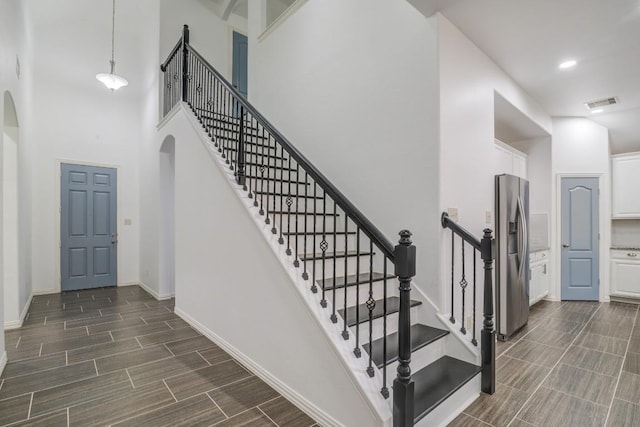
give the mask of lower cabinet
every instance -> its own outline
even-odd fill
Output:
[[[630,250],[611,250],[611,295],[618,296],[636,298],[640,298],[640,251]]]
[[[544,298],[549,294],[550,276],[548,265],[549,251],[545,250],[543,251],[532,252],[530,256],[530,284],[529,303],[532,305]]]

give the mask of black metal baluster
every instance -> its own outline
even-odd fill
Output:
[[[332,313],[330,319],[333,323],[337,323],[336,306],[336,269],[337,261],[336,257],[337,253],[336,231],[337,225],[337,217],[335,214],[333,217],[333,247],[332,266],[333,270],[332,281],[333,285],[332,300]],[[337,201],[333,200],[333,209],[334,215],[337,211],[337,207],[336,202]],[[344,255],[346,258],[347,254]]]
[[[304,194],[305,198],[304,199],[304,230],[303,249],[304,253],[303,260],[303,272],[302,277],[304,280],[308,280],[307,265],[307,241],[308,229],[307,225],[308,217],[308,174],[305,170],[304,190],[305,188]]]
[[[288,169],[287,174],[288,178],[287,213],[287,248],[285,252],[289,256],[292,254],[290,241],[291,233],[291,207],[293,202],[293,198],[291,190],[291,156],[289,156],[287,168]],[[284,167],[284,162],[279,163]],[[297,194],[296,196],[296,207],[297,205]]]
[[[247,177],[244,169],[245,167],[245,159],[244,157],[245,153],[244,136],[245,132],[244,123],[244,105],[240,105],[240,117],[239,121],[240,125],[240,135],[238,138],[238,151],[236,151],[236,164],[238,169],[237,171],[238,173],[236,177],[238,184],[242,185],[242,189],[247,192]]]
[[[254,199],[253,206],[258,206],[257,196],[254,198],[254,193],[256,189],[252,187],[254,184],[252,176],[257,176],[256,170],[257,158],[254,153],[254,150],[251,143],[253,139],[252,131],[254,126],[253,117],[250,112],[246,112],[247,127],[245,133],[245,158],[246,170],[247,172],[245,177],[247,183],[246,186],[248,189],[248,197]],[[244,117],[240,119],[244,124]]]
[[[299,195],[300,191],[299,177],[300,176],[298,163],[296,161],[296,170],[295,174],[296,184],[295,186],[296,190],[296,209],[294,213],[295,227],[295,241],[294,239],[295,247],[294,257],[295,257],[293,265],[298,268],[300,264],[298,258],[298,245],[299,237],[298,220],[300,211],[299,202]],[[306,208],[306,196],[304,202]],[[306,188],[305,191],[306,194]]]
[[[455,255],[454,251],[455,241],[455,234],[452,229],[451,238],[451,294],[451,310],[450,319],[451,323],[455,323],[454,310],[454,265]]]
[[[313,240],[312,255],[314,255],[316,250],[317,221],[317,184],[314,179],[313,184]],[[312,284],[310,289],[314,294],[317,293],[317,281],[316,268],[315,255],[314,260],[312,264]]]
[[[283,231],[283,218],[285,210],[284,208],[284,204],[282,199],[284,194],[284,166],[280,170],[280,177],[279,181],[280,185],[280,198],[279,209],[280,213],[279,218],[279,233],[280,235],[278,240],[279,244],[284,244]],[[277,150],[276,153],[275,158],[283,157],[283,151],[282,146],[278,144],[280,148],[280,156],[278,156]],[[274,158],[274,168],[277,170],[278,168],[275,166],[277,163]],[[274,188],[274,196],[276,191]]]
[[[461,238],[462,260],[462,277],[460,282],[461,292],[462,311],[461,318],[461,326],[460,330],[462,334],[466,334],[465,321],[465,294],[468,283],[466,280],[465,271],[465,241]]]
[[[271,222],[269,216],[270,214],[273,215],[270,203],[270,198],[269,194],[271,182],[270,178],[272,169],[270,166],[271,150],[271,143],[270,135],[266,138],[267,139],[263,138],[263,144],[267,144],[265,148],[267,153],[266,166],[266,189],[260,197],[264,196],[266,201],[266,207],[265,224],[270,224]],[[262,136],[265,137],[265,130],[262,126]],[[275,172],[274,174],[274,182],[275,180]]]
[[[376,302],[373,296],[373,280],[372,282],[373,274],[373,241],[370,239],[369,250],[369,296],[366,302],[367,310],[368,308],[369,324],[369,338],[368,343],[369,349],[369,365],[367,368],[367,372],[370,377],[372,377],[375,375],[375,371],[373,367],[372,358],[373,350],[372,352],[373,344],[373,311],[376,306]]]
[[[264,161],[264,146],[258,137],[260,124],[258,122],[251,114],[251,122],[250,137],[249,141],[252,141],[252,145],[248,145],[248,149],[247,151],[251,153],[253,174],[250,178],[250,185],[253,186],[254,198],[254,206],[257,207],[262,205],[258,200],[258,194],[255,193],[258,191],[258,176],[259,166],[261,166]]]
[[[228,138],[227,124],[226,121],[225,116],[228,110],[227,101],[227,96],[226,89],[222,88],[222,83],[220,83],[221,91],[221,95],[222,113],[220,123],[220,132],[222,136],[221,139],[221,143],[219,149],[223,159],[225,159],[225,164],[230,164],[226,156],[226,149]]]
[[[356,235],[356,299],[356,303],[355,307],[356,311],[355,315],[356,319],[356,325],[355,323],[356,333],[354,354],[357,358],[361,358],[361,350],[359,346],[360,338],[360,329],[359,331],[360,323],[360,259],[360,228],[358,225]]]
[[[269,170],[273,172],[273,190],[268,190],[267,197],[267,203],[273,202],[273,211],[277,212],[278,209],[276,205],[276,198],[275,194],[276,190],[277,174],[277,170],[271,166],[271,150],[269,150]],[[276,222],[277,220],[275,212],[273,215],[273,222],[271,231],[274,235],[277,234]],[[274,143],[274,156],[277,155],[277,146],[275,141],[269,133],[269,144],[271,148],[271,143],[272,139]]]
[[[386,256],[383,256],[383,313],[383,363],[382,367],[383,375],[381,394],[386,400],[389,396],[389,391],[387,385],[387,321],[388,309],[387,304],[388,300],[387,295],[387,262],[388,260]]]
[[[264,200],[265,170],[265,150],[264,139],[260,139],[260,162],[261,164],[259,169],[260,171],[260,191],[259,204],[260,208],[259,213],[261,215],[265,215],[264,204],[263,205]],[[264,137],[264,127],[258,124],[257,127],[256,132],[259,136],[261,133]],[[256,145],[256,153],[258,148]],[[268,216],[268,208],[267,210],[267,218]],[[258,199],[256,196],[256,201]],[[268,188],[268,181],[267,186]]]
[[[344,235],[344,242],[345,240],[344,248],[345,252],[344,263],[344,317],[344,327],[342,332],[342,336],[344,340],[349,340],[349,333],[347,329],[347,325],[348,321],[347,316],[347,308],[348,272],[348,256],[347,258],[348,250],[348,216],[345,212]],[[334,288],[337,284],[335,278],[334,279]]]
[[[473,255],[473,315],[473,333],[472,344],[477,347],[476,330],[476,294],[477,296],[476,287],[476,276],[477,270],[476,266],[477,250],[474,250]]]
[[[320,243],[320,248],[322,252],[322,294],[321,305],[324,309],[327,307],[326,294],[326,251],[328,248],[328,243],[326,240],[326,194],[323,190],[323,200],[322,235],[323,237]]]

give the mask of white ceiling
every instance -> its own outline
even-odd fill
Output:
[[[458,0],[445,2],[441,0],[411,0],[412,4],[439,11],[455,25],[553,116],[585,116],[609,128],[612,153],[640,151],[640,0]],[[617,96],[620,103],[597,115],[590,114],[583,102]],[[571,69],[559,70],[557,65],[565,59],[576,59],[579,65]]]

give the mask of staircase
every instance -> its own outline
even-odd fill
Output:
[[[161,68],[165,74],[164,107],[165,115],[181,101],[186,102],[206,133],[210,150],[233,172],[236,183],[240,185],[281,245],[286,249],[284,263],[292,263],[308,286],[308,291],[316,296],[327,321],[339,326],[340,333],[334,339],[348,341],[352,347],[352,357],[366,360],[366,372],[378,385],[381,396],[393,403],[393,426],[407,426],[416,424],[437,425],[450,414],[429,418],[430,414],[482,372],[484,391],[493,388],[492,367],[460,360],[447,354],[447,340],[459,340],[458,334],[446,321],[429,325],[410,320],[427,318],[421,310],[430,310],[428,299],[416,291],[410,298],[410,283],[415,271],[415,250],[408,231],[402,230],[397,246],[390,243],[382,233],[216,71],[189,44],[189,33],[186,25],[183,35]],[[485,324],[487,341],[494,340],[491,324]],[[477,387],[470,392],[472,397],[478,393]],[[493,311],[489,308],[489,323]]]

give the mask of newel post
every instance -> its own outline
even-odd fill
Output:
[[[399,362],[397,370],[397,376],[393,384],[393,427],[408,427],[414,425],[414,383],[412,379],[410,366],[411,356],[411,337],[410,302],[411,280],[416,271],[416,248],[412,243],[410,230],[401,230],[400,239],[394,250],[395,266],[395,274],[399,280],[400,300],[398,328],[399,352]]]
[[[188,56],[189,34],[189,27],[185,24],[183,28],[182,45],[182,101],[188,102],[188,98],[187,94],[188,88],[189,70],[188,65]]]
[[[483,316],[484,314],[483,328],[481,334],[481,361],[482,365],[481,382],[481,388],[484,393],[491,394],[495,393],[495,374],[496,366],[495,346],[494,309],[493,282],[494,242],[491,229],[485,229],[483,237],[481,241],[481,257],[484,263],[484,287]]]

